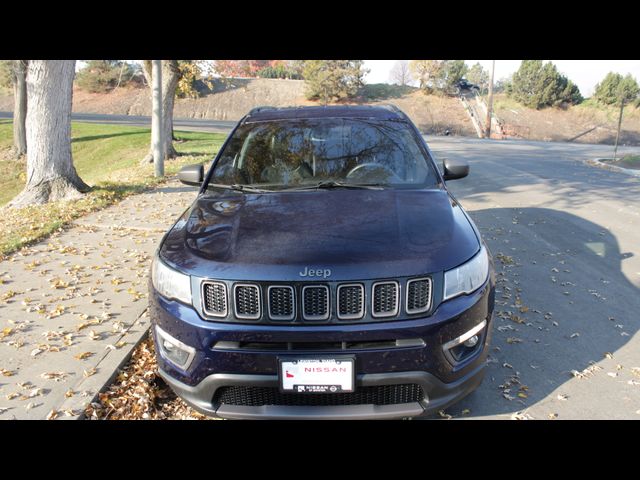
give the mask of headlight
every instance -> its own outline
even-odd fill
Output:
[[[444,301],[458,295],[471,293],[483,285],[487,278],[489,269],[489,260],[487,250],[482,246],[480,252],[470,260],[464,264],[454,269],[445,272],[444,289]]]
[[[152,264],[152,282],[155,289],[163,296],[170,299],[175,299],[187,304],[192,304],[191,287],[191,283],[190,276],[181,273],[165,265],[156,255]]]

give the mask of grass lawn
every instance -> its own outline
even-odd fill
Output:
[[[83,199],[15,209],[4,208],[0,210],[3,226],[0,236],[0,257],[47,236],[82,215],[106,207],[131,194],[138,193],[163,181],[153,177],[153,164],[140,166],[139,162],[148,152],[150,141],[150,128],[73,122],[72,127],[72,148],[74,164],[81,178],[94,188]],[[227,135],[216,133],[188,132],[175,131],[178,141],[173,143],[180,156],[165,163],[165,175],[173,175],[185,164],[210,162],[221,146]],[[26,178],[26,162],[9,159],[8,153],[12,143],[12,123],[3,119],[0,123],[0,208],[23,189]]]
[[[628,155],[618,159],[615,163],[615,165],[625,168],[636,169],[640,170],[640,155]]]

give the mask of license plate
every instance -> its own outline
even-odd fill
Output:
[[[280,359],[280,384],[282,392],[309,393],[325,393],[354,392],[354,358],[314,358]]]

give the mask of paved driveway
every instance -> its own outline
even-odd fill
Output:
[[[532,142],[505,142],[467,139],[427,138],[436,156],[469,160],[472,172],[466,179],[450,182],[449,186],[477,223],[494,256],[499,279],[493,341],[487,378],[480,389],[445,413],[464,418],[510,418],[515,413],[522,417],[545,418],[640,418],[640,235],[640,179],[584,165],[582,160],[611,154],[612,147],[604,146]]]

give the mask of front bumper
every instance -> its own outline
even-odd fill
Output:
[[[217,388],[235,385],[278,388],[278,376],[252,375],[212,374],[195,386],[190,386],[178,381],[160,368],[159,374],[184,401],[203,414],[232,419],[296,419],[300,420],[321,419],[343,419],[354,420],[377,419],[393,419],[428,415],[443,409],[465,397],[479,386],[485,376],[485,364],[483,363],[460,380],[446,384],[427,372],[409,372],[382,374],[371,374],[357,375],[356,387],[415,383],[421,386],[425,394],[425,399],[419,402],[385,405],[297,406],[266,405],[262,406],[222,405],[216,408],[212,403]]]
[[[366,324],[295,326],[278,326],[235,324],[202,320],[193,309],[177,302],[167,300],[152,291],[150,306],[152,322],[180,341],[195,348],[195,358],[186,370],[181,370],[158,354],[159,373],[178,395],[200,412],[225,418],[361,419],[414,417],[433,413],[459,401],[482,383],[491,334],[494,297],[494,280],[491,275],[485,285],[474,293],[458,297],[443,303],[428,317]],[[263,344],[289,342],[376,342],[390,339],[401,340],[422,339],[420,346],[358,350],[348,351],[356,358],[356,388],[383,385],[416,384],[422,388],[424,398],[416,402],[378,405],[366,404],[338,406],[243,405],[215,404],[214,399],[218,388],[236,386],[278,388],[278,356],[332,355],[348,353],[343,351],[281,351],[237,348],[232,350],[218,349],[213,346],[227,342]],[[458,364],[452,364],[443,351],[443,345],[473,328],[484,320],[488,321],[476,352]]]

